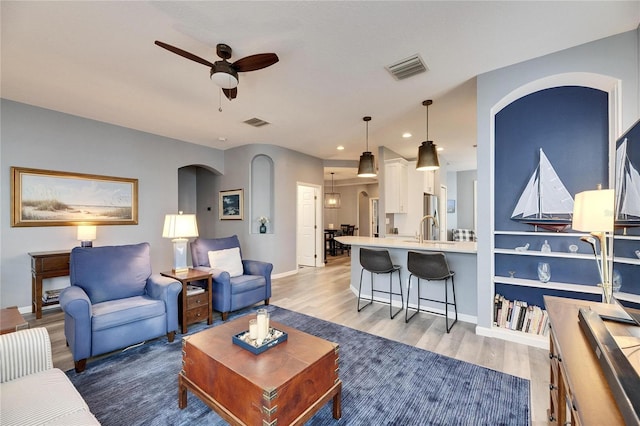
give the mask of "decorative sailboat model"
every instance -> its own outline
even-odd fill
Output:
[[[555,171],[542,149],[540,149],[539,163],[530,178],[513,211],[511,219],[535,226],[537,231],[537,227],[557,232],[562,232],[571,224],[574,202],[573,198],[567,190]]]
[[[627,149],[627,137],[616,150],[616,203],[615,226],[619,228],[636,227],[640,226],[640,175],[638,171],[631,162],[628,156]]]

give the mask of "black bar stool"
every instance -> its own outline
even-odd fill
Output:
[[[420,301],[429,301],[445,304],[445,313],[444,311],[446,330],[448,334],[458,319],[456,300],[455,295],[454,272],[450,270],[444,253],[430,253],[409,251],[408,254],[407,266],[410,273],[408,284],[407,308],[405,318],[406,323],[419,312],[424,312],[441,315],[441,313],[421,308]],[[420,279],[431,281],[444,281],[444,300],[431,299],[421,297],[420,292]],[[418,298],[417,310],[409,317],[409,304],[412,279],[412,275],[418,278],[417,284]],[[455,320],[449,326],[448,311],[449,306],[454,306]],[[448,297],[447,284],[450,277],[453,297],[453,303],[449,302]]]
[[[367,306],[373,303],[373,292],[389,294],[389,302],[381,302],[388,303],[390,307],[390,316],[392,320],[404,307],[404,303],[402,291],[400,270],[401,266],[392,264],[388,250],[373,250],[364,248],[360,248],[360,262],[362,267],[360,279],[358,298],[358,313]],[[371,301],[360,307],[362,280],[363,274],[365,270],[371,272]],[[374,290],[374,274],[385,274],[389,273],[389,291],[383,290]],[[393,314],[392,304],[393,295],[400,295],[402,307]],[[395,294],[392,288],[392,282],[393,272],[398,272],[398,281],[400,292]]]

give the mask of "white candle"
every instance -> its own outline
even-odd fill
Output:
[[[256,320],[257,319],[251,319],[249,322],[249,335],[250,339],[255,340],[258,338],[258,326]]]
[[[268,319],[266,315],[266,310],[259,309],[257,315],[257,339],[260,343],[261,342],[265,339],[266,336],[267,324]],[[263,312],[260,311],[265,311]]]

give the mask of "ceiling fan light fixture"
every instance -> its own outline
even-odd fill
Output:
[[[357,177],[376,177],[377,175],[375,164],[375,158],[373,154],[368,150],[368,124],[371,120],[371,116],[366,116],[362,118],[366,123],[366,151],[362,153],[360,157]]]
[[[427,108],[426,117],[426,141],[423,142],[419,148],[418,157],[416,165],[416,171],[431,171],[439,169],[439,161],[436,146],[433,142],[428,140],[428,107],[434,102],[431,100],[426,100],[421,103]]]
[[[239,82],[237,77],[237,73],[234,74],[220,71],[211,73],[211,78],[217,86],[223,89],[233,89],[237,87]]]

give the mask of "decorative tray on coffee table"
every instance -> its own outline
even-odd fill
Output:
[[[250,338],[250,334],[248,330],[244,331],[233,336],[232,339],[233,343],[257,355],[287,340],[289,335],[285,332],[271,327],[266,337],[262,343],[258,345],[258,341]]]

